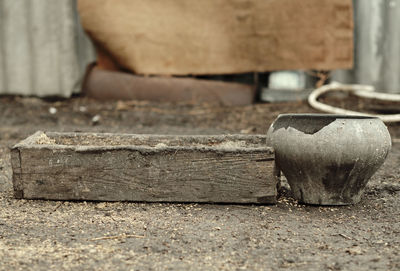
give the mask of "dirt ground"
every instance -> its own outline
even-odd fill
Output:
[[[327,270],[400,270],[400,126],[394,125],[389,126],[394,142],[392,150],[386,162],[369,183],[361,203],[354,206],[336,207],[318,207],[301,205],[291,198],[289,190],[283,190],[277,204],[268,206],[240,205],[115,203],[39,201],[17,200],[13,198],[10,162],[8,148],[20,140],[38,130],[53,131],[83,131],[137,133],[196,134],[243,133],[265,133],[269,125],[280,112],[316,112],[303,102],[264,104],[241,107],[215,107],[204,105],[178,104],[153,104],[145,102],[97,102],[84,98],[77,98],[61,101],[47,101],[34,98],[0,97],[0,270],[65,270],[69,269],[90,270]],[[365,103],[350,99],[344,101],[331,98],[333,103],[366,109]]]

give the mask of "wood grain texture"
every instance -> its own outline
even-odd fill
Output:
[[[276,199],[276,180],[273,173],[274,167],[274,154],[272,149],[265,145],[264,136],[174,136],[94,135],[97,147],[86,140],[86,146],[50,144],[35,144],[39,134],[32,137],[14,147],[12,163],[14,174],[15,197],[33,199],[117,201],[176,202],[260,203],[274,203]],[[47,133],[48,137],[64,144],[68,142],[75,145],[72,134],[67,135]],[[119,145],[115,142],[127,142],[130,137],[132,141],[143,145]],[[99,137],[103,141],[116,139],[113,144],[100,146]],[[149,144],[144,146],[147,137]],[[82,136],[77,135],[80,140],[84,140]],[[85,138],[91,138],[87,133]],[[159,145],[155,142],[165,142]]]
[[[21,166],[20,151],[17,149],[12,149],[11,152],[11,162],[13,170],[13,178],[14,196],[17,198],[22,198],[23,196],[23,190],[21,170]]]

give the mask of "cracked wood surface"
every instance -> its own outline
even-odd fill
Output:
[[[167,143],[163,148],[147,146],[148,150],[155,149],[155,151],[143,151],[143,145],[137,149],[133,146],[89,146],[82,148],[58,144],[42,145],[35,144],[34,137],[24,141],[12,150],[12,162],[14,173],[14,189],[16,197],[30,199],[76,200],[165,202],[208,202],[231,203],[276,203],[276,181],[273,176],[274,158],[273,150],[263,144],[265,138],[254,136],[227,136],[205,137],[181,136],[179,146],[175,136],[157,137]],[[49,133],[49,138],[54,138],[60,142],[60,134]],[[112,141],[116,135],[107,134],[107,138]],[[134,142],[138,141],[139,136],[131,135]],[[148,142],[154,142],[153,136],[148,136]],[[210,146],[209,140],[220,145]],[[118,135],[124,137],[127,142],[126,135]],[[168,138],[172,144],[168,145]],[[235,145],[238,141],[242,145]],[[143,135],[139,139],[143,141]]]

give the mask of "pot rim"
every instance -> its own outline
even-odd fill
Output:
[[[305,119],[367,119],[371,120],[374,119],[378,119],[380,118],[374,116],[356,115],[351,115],[335,114],[331,114],[311,113],[286,113],[284,114],[280,114],[279,113],[278,118],[284,118]]]

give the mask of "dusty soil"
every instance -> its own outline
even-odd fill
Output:
[[[303,102],[272,104],[260,104],[243,107],[212,107],[205,105],[177,104],[154,104],[143,102],[97,102],[83,98],[78,98],[62,101],[46,101],[34,98],[0,97],[0,270],[64,270],[74,268],[88,270],[266,270],[400,270],[400,142],[400,126],[390,125],[390,131],[394,140],[393,148],[385,164],[371,180],[361,203],[354,206],[338,207],[318,207],[301,205],[291,198],[289,189],[283,189],[277,205],[267,206],[233,205],[114,203],[37,201],[17,200],[12,197],[11,171],[8,148],[37,130],[54,131],[85,131],[131,133],[198,134],[246,133],[255,134],[265,132],[271,122],[281,112],[315,112]],[[332,103],[365,108],[365,104],[352,99],[340,100],[330,99]]]

